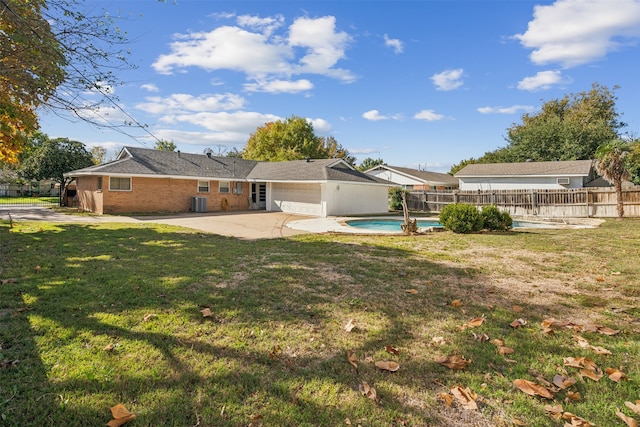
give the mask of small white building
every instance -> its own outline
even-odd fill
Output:
[[[597,178],[592,160],[575,160],[573,161],[523,162],[511,163],[469,164],[454,175],[459,181],[459,190],[478,191],[524,189],[559,189],[582,188],[586,186]]]
[[[452,190],[458,188],[458,179],[450,175],[446,174],[401,167],[385,165],[379,165],[365,171],[365,174],[379,178],[407,190]]]

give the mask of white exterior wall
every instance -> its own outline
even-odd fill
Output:
[[[459,177],[459,189],[471,191],[505,190],[526,189],[556,189],[579,188],[583,188],[583,176],[574,177],[570,177],[570,184],[566,185],[557,184],[557,177],[463,177]]]
[[[324,217],[333,216],[363,214],[384,213],[388,212],[388,188],[384,186],[336,182],[324,183],[303,184],[291,183],[267,183],[267,190],[266,210]]]
[[[423,182],[408,177],[389,170],[383,169],[384,170],[378,169],[366,173],[367,175],[374,176],[384,180],[386,180],[395,185],[404,186],[423,185]]]
[[[266,210],[270,211],[285,212],[306,215],[323,216],[324,206],[322,202],[321,186],[319,183],[309,184],[277,183],[267,183],[267,199]]]
[[[326,208],[323,216],[337,216],[363,214],[388,213],[388,187],[382,186],[367,185],[350,183],[339,183],[331,182],[323,185],[323,200],[326,200]]]

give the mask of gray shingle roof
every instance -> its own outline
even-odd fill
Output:
[[[589,176],[592,166],[592,160],[575,160],[573,161],[524,162],[510,163],[469,164],[455,174],[454,177],[478,177],[501,176]]]
[[[458,179],[450,175],[446,174],[428,171],[423,171],[409,168],[384,165],[380,165],[379,168],[383,168],[407,175],[429,184],[435,184],[458,185]]]
[[[362,173],[353,169],[340,159],[326,159],[279,162],[261,162],[237,158],[208,156],[203,154],[195,154],[131,147],[125,147],[117,160],[107,163],[70,172],[64,175],[71,176],[94,175],[109,175],[162,176],[204,178],[238,180],[273,181],[344,181],[389,185],[386,181]]]

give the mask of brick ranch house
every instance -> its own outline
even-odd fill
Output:
[[[388,212],[388,191],[389,183],[357,171],[342,159],[313,159],[283,162],[262,162],[243,159],[129,147],[124,147],[114,161],[70,172],[64,175],[75,178],[77,189],[77,206],[84,210],[102,214],[208,211],[247,210],[267,210],[324,217],[328,216],[383,213]]]

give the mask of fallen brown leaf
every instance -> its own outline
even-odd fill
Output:
[[[525,422],[517,418],[511,418],[511,421],[513,425],[520,426],[526,426],[529,425]]]
[[[114,419],[113,419],[107,423],[107,426],[112,427],[118,427],[136,418],[136,414],[132,413],[127,410],[125,406],[121,404],[118,404],[110,408],[112,415]]]
[[[472,333],[474,337],[474,340],[478,341],[483,342],[489,341],[490,337],[485,333],[481,334]]]
[[[561,389],[565,389],[569,387],[570,387],[576,383],[575,379],[570,377],[566,377],[562,375],[555,375],[552,380],[553,384],[560,388]]]
[[[347,357],[348,361],[353,367],[357,369],[358,368],[356,355],[355,352],[348,351],[347,353]]]
[[[463,303],[458,299],[451,301],[451,306],[455,307],[459,307],[463,305]]]
[[[582,376],[589,378],[595,381],[599,381],[603,376],[604,375],[600,369],[598,368],[584,368],[579,371]]]
[[[205,308],[201,310],[200,311],[203,317],[212,317],[212,312],[210,308]]]
[[[540,385],[530,381],[522,379],[518,379],[514,381],[514,385],[519,389],[525,393],[534,396],[539,396],[550,399],[553,399],[553,393],[546,388]]]
[[[105,347],[103,347],[104,352],[105,351],[110,351],[114,350],[114,344],[112,343],[107,344]]]
[[[563,411],[564,413],[563,408],[561,405],[557,404],[558,405],[545,405],[544,408],[545,411],[548,412],[551,417],[559,421],[562,417]]]
[[[521,306],[515,305],[512,306],[512,311],[518,313],[524,312],[522,311],[524,310]]]
[[[398,354],[399,352],[399,350],[395,347],[391,345],[386,345],[385,347],[385,351],[391,354]]]
[[[613,382],[618,382],[622,379],[626,379],[627,377],[628,376],[624,373],[614,368],[607,368],[606,367],[605,372]]]
[[[483,324],[484,320],[485,320],[484,316],[480,317],[477,317],[462,325],[461,329],[464,329],[473,327],[477,327]]]
[[[144,321],[146,322],[152,319],[157,317],[157,315],[152,313],[149,313],[144,315],[143,320]]]
[[[564,424],[570,427],[594,427],[594,424],[591,423],[584,419],[573,414],[568,412],[564,412],[561,418],[570,421],[570,424]]]
[[[501,355],[511,354],[514,353],[514,349],[509,347],[503,346],[499,347],[498,348],[498,353]]]
[[[570,401],[577,401],[581,399],[581,396],[579,392],[567,391],[567,394],[566,399]]]
[[[462,387],[458,386],[451,389],[451,394],[455,397],[458,402],[464,409],[473,410],[477,410],[478,408],[476,401],[477,395],[467,387],[463,389]]]
[[[450,354],[445,357],[440,358],[436,358],[436,362],[450,369],[459,370],[463,369],[467,366],[473,361],[467,359],[463,356],[459,356],[455,354]]]
[[[491,339],[491,343],[499,347],[503,346],[505,345],[505,341],[502,339],[497,338],[492,340]]]
[[[415,289],[408,289],[404,291],[407,293],[410,294],[416,294],[419,292]]]
[[[16,283],[17,281],[17,279],[13,278],[6,278],[8,279],[4,279],[0,280],[0,284],[5,285],[3,284]]]
[[[632,418],[628,416],[623,413],[618,409],[616,409],[616,416],[626,423],[628,427],[637,427],[638,425],[635,419]]]
[[[448,393],[440,392],[438,395],[439,398],[443,400],[444,400],[445,404],[447,407],[451,407],[453,402],[453,397],[452,395]]]
[[[634,403],[629,401],[625,401],[625,405],[636,414],[640,415],[640,400],[636,400],[636,402]]]
[[[378,402],[378,399],[377,394],[375,388],[371,387],[367,382],[363,381],[359,386],[359,390],[363,396],[364,396],[375,401],[376,402]]]
[[[513,328],[518,328],[523,326],[527,324],[527,322],[526,320],[522,318],[517,318],[519,319],[515,319],[512,323],[511,321],[510,326]]]
[[[349,319],[347,323],[344,327],[344,330],[348,332],[351,332],[355,327],[355,323],[354,319]]]
[[[607,327],[597,326],[597,331],[598,333],[606,335],[611,336],[618,334],[620,332],[619,330],[615,330]]]
[[[399,370],[399,364],[393,361],[377,361],[374,365],[380,369],[392,372]]]

